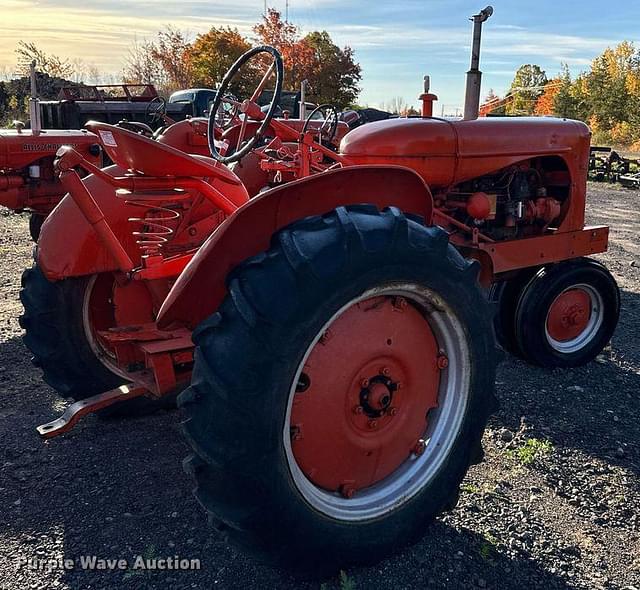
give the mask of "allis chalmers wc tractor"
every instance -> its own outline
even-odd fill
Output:
[[[50,385],[77,400],[60,419],[38,428],[45,438],[65,432],[85,413],[136,403],[160,404],[177,391],[186,418],[182,428],[194,452],[184,464],[196,481],[195,495],[231,539],[279,564],[303,568],[373,561],[416,538],[439,512],[455,505],[460,483],[470,463],[480,461],[482,432],[495,403],[494,311],[502,345],[542,367],[567,367],[587,363],[608,343],[618,319],[619,290],[607,270],[587,256],[607,249],[608,228],[583,226],[590,133],[581,122],[552,119],[476,119],[480,84],[478,61],[481,25],[492,13],[487,9],[474,16],[474,44],[464,120],[452,121],[430,117],[433,95],[424,92],[424,116],[371,123],[346,135],[337,154],[323,144],[318,132],[272,119],[282,85],[282,60],[274,48],[258,47],[245,54],[224,78],[207,124],[212,159],[192,154],[104,122],[88,124],[116,166],[100,170],[70,146],[58,152],[59,177],[69,193],[43,225],[34,268],[25,272],[23,286],[25,340]],[[240,103],[225,96],[230,80],[250,59],[268,69],[252,97]],[[235,110],[224,147],[214,139],[221,103]],[[266,113],[254,101],[275,74],[274,99]],[[276,188],[257,191],[264,178]],[[239,178],[253,181],[252,191]],[[90,174],[80,179],[77,167]]]
[[[16,129],[0,129],[0,205],[16,211],[27,211],[31,212],[30,223],[30,232],[35,242],[45,218],[53,209],[65,192],[55,173],[53,164],[57,150],[64,145],[71,145],[89,161],[99,165],[101,151],[98,138],[86,130],[41,130],[40,113],[35,85],[35,71],[33,63],[31,69],[31,83],[32,97],[30,101],[31,129],[24,129],[24,124],[16,122]]]

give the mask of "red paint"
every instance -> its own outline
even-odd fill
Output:
[[[576,288],[565,291],[555,299],[550,308],[547,318],[547,331],[552,338],[557,341],[564,342],[572,340],[579,336],[585,329],[589,322],[591,315],[591,299],[588,293],[582,289]]]
[[[482,220],[489,218],[492,212],[492,205],[488,196],[482,192],[472,194],[467,202],[466,207],[467,212],[473,219]]]
[[[410,170],[392,166],[359,166],[330,171],[293,182],[261,194],[242,207],[220,227],[200,249],[180,276],[162,307],[158,319],[158,326],[165,327],[175,322],[193,328],[217,309],[226,294],[226,277],[233,268],[251,256],[267,250],[272,236],[277,230],[294,221],[308,216],[324,214],[340,206],[363,203],[373,204],[379,208],[394,206],[405,212],[421,216],[428,225],[432,222],[433,204],[430,191],[421,178]]]
[[[394,164],[409,167],[421,175],[434,194],[461,182],[479,177],[538,156],[552,155],[559,156],[566,164],[571,182],[571,191],[560,229],[564,231],[582,229],[584,222],[587,170],[590,141],[590,130],[584,123],[560,119],[519,117],[515,118],[486,118],[473,121],[453,121],[438,119],[403,118],[367,124],[352,131],[342,141],[340,152],[354,164]]]
[[[317,485],[329,491],[350,491],[351,495],[358,490],[372,485],[391,474],[408,459],[427,427],[427,412],[436,405],[440,374],[436,368],[437,344],[429,324],[415,307],[408,305],[399,313],[391,297],[376,297],[359,303],[348,309],[331,324],[331,338],[315,345],[302,370],[310,385],[295,395],[291,415],[292,449],[298,464],[307,477]],[[362,383],[363,378],[369,382],[365,387]],[[354,407],[363,409],[354,413]]]
[[[15,210],[29,210],[42,215],[48,215],[66,192],[60,181],[56,178],[53,165],[56,151],[64,145],[71,145],[89,161],[98,165],[102,156],[90,154],[89,148],[99,145],[98,137],[86,131],[54,130],[44,130],[36,135],[30,130],[0,130],[0,205]],[[35,177],[30,170],[31,165],[39,167]]]

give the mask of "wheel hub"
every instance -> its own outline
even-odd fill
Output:
[[[431,327],[420,310],[397,297],[380,296],[363,300],[344,311],[329,327],[312,350],[305,363],[292,405],[290,424],[292,450],[297,463],[307,478],[317,486],[350,498],[360,489],[373,485],[391,474],[414,454],[427,429],[427,413],[436,406],[442,368],[438,364],[439,350]]]
[[[360,390],[360,407],[362,407],[363,413],[372,418],[379,418],[391,410],[391,404],[394,394],[398,388],[398,383],[393,382],[389,377],[379,374],[370,379],[364,379],[362,382],[368,384]]]
[[[590,295],[584,290],[579,288],[574,288],[563,292],[555,299],[550,308],[547,319],[547,330],[549,335],[555,340],[559,342],[566,342],[577,338],[587,327],[591,318],[592,308]]]

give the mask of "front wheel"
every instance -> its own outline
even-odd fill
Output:
[[[494,346],[489,307],[477,283],[477,266],[461,258],[441,229],[424,226],[391,208],[380,213],[374,207],[358,206],[299,221],[274,236],[270,251],[244,262],[229,277],[229,294],[219,310],[195,330],[196,359],[191,387],[178,398],[186,413],[185,433],[195,452],[184,465],[196,477],[196,497],[235,541],[272,562],[298,569],[323,569],[375,561],[417,538],[436,515],[455,504],[459,485],[470,463],[480,455],[481,436],[494,403]]]
[[[620,307],[619,289],[614,279],[605,267],[594,259],[581,258],[544,267],[538,271],[522,290],[515,314],[515,335],[518,346],[527,360],[542,367],[575,367],[583,365],[594,359],[609,342],[617,325]]]

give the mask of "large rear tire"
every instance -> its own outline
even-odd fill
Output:
[[[104,284],[102,275],[69,278],[56,282],[48,281],[38,266],[34,265],[23,273],[20,297],[25,312],[20,318],[20,325],[26,331],[23,340],[25,345],[33,354],[32,362],[42,370],[44,381],[59,393],[61,397],[77,401],[115,388],[127,382],[126,380],[100,351],[91,335],[93,330],[110,328],[108,318],[103,326],[87,326],[90,316],[87,312],[87,306],[94,290],[100,290],[96,305],[103,309],[109,306],[108,284]],[[101,417],[147,414],[162,408],[175,406],[175,396],[159,399],[137,398],[116,404],[98,412]]]
[[[192,385],[178,399],[187,416],[182,428],[195,453],[185,461],[185,469],[196,478],[195,495],[230,539],[269,562],[300,570],[326,571],[349,564],[374,562],[416,539],[437,514],[456,504],[459,486],[469,466],[480,454],[481,438],[494,400],[495,352],[490,308],[477,282],[477,265],[462,258],[439,227],[426,227],[391,208],[381,212],[370,206],[354,206],[297,222],[275,234],[270,251],[243,262],[228,278],[229,294],[218,311],[194,331],[196,347]]]

